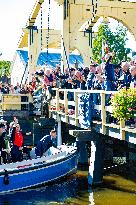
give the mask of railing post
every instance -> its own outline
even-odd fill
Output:
[[[78,112],[78,94],[75,90],[74,94],[75,108],[75,126],[79,126]]]
[[[64,93],[64,100],[65,114],[65,120],[67,124],[68,122],[68,103],[67,90],[65,90]]]
[[[101,94],[101,113],[102,125],[102,129],[101,130],[102,134],[106,134],[106,125],[105,127],[106,123],[106,115],[105,102],[105,94],[103,91]]]
[[[0,115],[3,115],[3,112],[2,109],[3,111],[2,106],[2,102],[3,96],[2,98],[2,93],[0,93],[0,112],[1,114]]]
[[[1,96],[1,109],[4,110],[4,97],[2,93]]]
[[[126,121],[122,120],[120,122],[120,134],[121,140],[125,140],[125,130],[122,129],[125,128],[125,122]]]

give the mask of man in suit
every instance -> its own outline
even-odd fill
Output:
[[[106,61],[104,70],[105,74],[105,78],[104,85],[106,91],[115,91],[115,73],[114,69],[115,65],[112,64],[112,58],[113,56],[112,55],[114,54],[110,53],[108,54],[106,54],[105,57],[105,61]]]
[[[6,135],[5,129],[5,125],[4,124],[0,124],[0,164],[1,164],[3,163],[1,162],[6,163],[6,152],[3,150],[6,149],[5,138],[5,133]]]
[[[56,142],[56,132],[55,130],[51,130],[50,135],[47,135],[42,138],[37,144],[36,148],[35,149],[35,153],[37,157],[42,157],[45,152],[51,147],[53,147],[51,146],[57,147]]]

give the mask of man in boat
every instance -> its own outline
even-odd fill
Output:
[[[10,124],[9,127],[9,133],[10,137],[13,129],[13,127],[17,127],[15,126],[19,123],[17,117],[15,116],[14,115],[13,120]]]
[[[35,153],[37,157],[42,157],[45,152],[51,147],[54,146],[52,147],[57,147],[56,142],[56,130],[51,130],[50,133],[50,135],[47,135],[42,138],[37,144],[36,148],[35,149]]]
[[[2,151],[6,148],[5,141],[5,125],[4,124],[0,124],[0,164],[1,164],[3,160],[3,163],[6,163],[6,155],[5,151]]]

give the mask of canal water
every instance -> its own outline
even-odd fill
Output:
[[[128,179],[128,177],[122,177],[116,174],[111,174],[104,176],[103,184],[101,186],[92,189],[88,187],[87,182],[87,171],[78,171],[77,174],[71,176],[55,183],[45,186],[34,189],[27,190],[3,195],[0,195],[0,205],[64,205],[62,204],[69,205],[136,205],[136,178],[132,180]]]

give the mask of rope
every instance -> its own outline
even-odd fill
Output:
[[[64,52],[66,58],[66,62],[69,69],[69,62],[66,50],[64,42],[63,37],[61,36],[63,44]]]
[[[66,3],[67,0],[64,0],[64,19],[66,19],[67,13],[66,15],[67,7],[66,9],[67,5],[67,1]]]
[[[46,39],[47,39],[47,58],[46,62],[48,62],[49,52],[49,42],[50,28],[50,14],[51,4],[50,0],[49,1],[48,14],[48,31]]]
[[[64,20],[68,17],[69,13],[69,0],[64,0]],[[66,48],[64,42],[63,36],[61,34],[61,38],[63,43],[64,52],[66,60],[67,66],[69,69],[69,60],[67,55]],[[64,66],[63,64],[63,68],[64,70]],[[61,58],[62,60],[62,55]],[[75,4],[75,1],[74,2]]]
[[[97,0],[92,0],[91,1],[91,3],[93,7],[92,8],[92,16],[93,16],[89,22],[88,21],[88,25],[94,23],[94,21],[96,17],[97,12],[98,4]],[[92,41],[92,32],[93,34],[92,29],[93,26],[89,26],[89,28],[84,31],[87,33],[89,33],[89,45],[92,49],[93,44]],[[95,3],[93,2],[95,1]]]
[[[26,72],[27,66],[28,68],[28,63],[26,63],[25,69],[21,80],[21,84],[22,84],[24,76]],[[25,84],[27,80],[28,79],[26,79]]]
[[[41,4],[41,52],[42,50],[42,44],[43,46],[42,42],[43,38],[43,33],[42,32],[43,26],[42,21],[43,19],[42,6]]]

